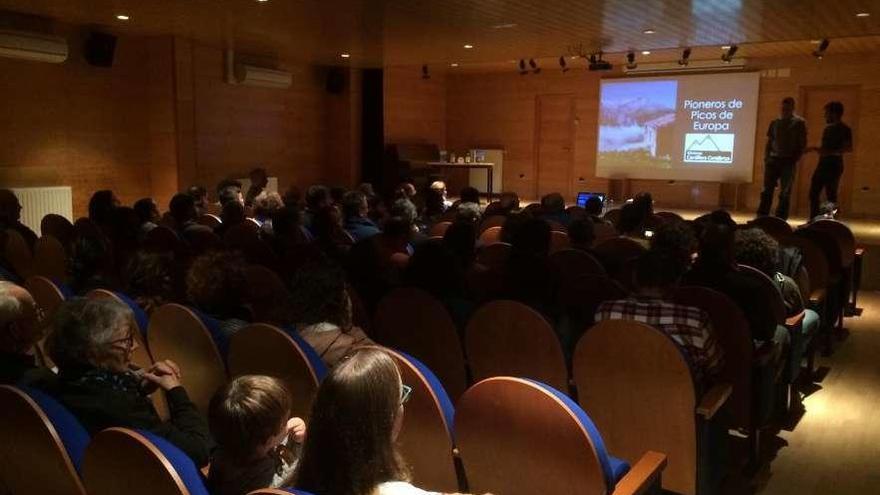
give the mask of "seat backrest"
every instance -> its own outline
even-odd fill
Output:
[[[251,491],[248,495],[313,495],[312,493],[300,490],[289,488],[280,489],[268,488]]]
[[[73,224],[66,218],[60,215],[50,213],[43,217],[40,224],[40,234],[43,236],[51,236],[60,241],[64,246],[71,239],[73,232]]]
[[[269,324],[257,323],[246,326],[239,330],[231,337],[227,359],[230,377],[245,375],[266,375],[275,377],[284,382],[293,399],[293,415],[299,417],[308,417],[313,399],[320,381],[326,373],[326,368],[314,351],[309,354],[306,350],[308,345],[300,338],[298,343],[291,334]]]
[[[32,276],[25,281],[25,287],[32,296],[37,304],[45,313],[47,318],[50,318],[62,303],[64,302],[65,298],[60,288],[51,279],[41,276]]]
[[[570,248],[570,240],[568,234],[565,232],[557,230],[552,230],[551,232],[550,253],[552,253],[566,249]]]
[[[459,401],[456,413],[455,426],[457,445],[467,477],[470,491],[477,493],[487,492],[510,495],[555,494],[588,495],[603,495],[610,492],[614,484],[611,463],[598,430],[584,411],[561,393],[544,384],[525,379],[509,377],[493,377],[480,382],[470,388]]]
[[[270,321],[278,305],[287,305],[288,290],[278,274],[265,266],[255,264],[246,266],[245,275],[249,291],[249,299],[254,315],[255,321]]]
[[[201,318],[192,310],[177,304],[165,304],[154,311],[151,317],[147,336],[148,346],[153,357],[156,361],[170,359],[181,367],[183,384],[192,400],[203,414],[207,414],[209,402],[214,393],[226,380],[225,362],[212,334]]]
[[[487,229],[494,227],[502,227],[505,223],[507,221],[507,217],[503,215],[491,215],[484,218],[480,224],[479,229],[479,233],[483,232]]]
[[[39,486],[39,493],[58,495],[85,495],[85,490],[77,472],[90,437],[75,418],[58,403],[41,392],[0,385],[0,460],[0,479],[8,490],[14,494],[36,492],[35,485]]]
[[[194,229],[187,233],[187,241],[189,244],[191,252],[197,255],[212,251],[220,250],[224,247],[223,242],[218,235],[212,231],[205,229]]]
[[[673,295],[673,299],[676,303],[702,309],[709,315],[716,338],[725,358],[718,380],[732,385],[732,393],[726,404],[737,427],[749,428],[752,409],[752,368],[754,349],[749,323],[743,311],[726,295],[711,289],[703,287],[686,286],[678,288]]]
[[[749,222],[748,226],[752,227],[759,228],[772,237],[779,239],[788,235],[791,235],[793,231],[791,225],[785,220],[781,218],[773,216],[760,216]]]
[[[822,219],[809,224],[807,228],[826,232],[832,235],[838,243],[841,254],[841,259],[843,267],[847,267],[851,266],[855,259],[855,254],[856,242],[852,231],[845,223],[831,219]]]
[[[774,316],[778,325],[784,325],[786,320],[786,308],[782,293],[778,285],[764,273],[753,267],[746,265],[738,265],[740,272],[752,279],[759,282],[762,293],[762,300],[767,301],[770,305]]]
[[[570,282],[580,277],[587,275],[605,275],[606,273],[604,268],[598,260],[587,252],[577,249],[564,249],[552,253],[550,256],[550,261],[559,274],[560,279],[563,283]]]
[[[616,208],[607,211],[603,216],[603,219],[609,222],[616,227],[621,214],[621,208]]]
[[[613,224],[607,223],[598,223],[594,223],[594,227],[595,243],[597,244],[602,242],[606,240],[612,239],[618,236],[617,231]]]
[[[6,243],[3,255],[15,271],[23,280],[33,275],[33,262],[34,264],[33,256],[26,242],[20,233],[12,229],[6,229]]]
[[[67,256],[64,248],[61,242],[57,239],[51,236],[44,236],[36,241],[34,248],[34,257],[33,274],[48,277],[48,278],[62,281],[67,279]]]
[[[828,287],[829,283],[829,271],[827,258],[824,251],[812,240],[806,237],[791,235],[783,238],[779,241],[782,246],[790,246],[799,248],[803,257],[803,264],[806,268],[810,285],[808,289],[810,294],[810,299],[816,298],[820,292]]]
[[[116,495],[123,493],[130,495],[160,494],[165,495],[209,495],[199,469],[181,450],[163,438],[145,431],[120,428],[111,428],[96,434],[86,452],[83,469],[83,480],[89,495]]]
[[[511,252],[511,245],[503,242],[498,242],[482,246],[477,252],[476,260],[477,262],[498,273],[503,273]]]
[[[160,252],[169,252],[178,253],[183,251],[183,243],[174,231],[167,227],[160,225],[147,232],[144,241],[144,246],[152,250]]]
[[[659,211],[654,214],[654,216],[658,217],[665,222],[685,222],[684,218],[680,215],[676,213],[668,211]]]
[[[198,223],[202,225],[206,226],[212,229],[216,229],[218,227],[223,223],[220,217],[214,214],[208,213],[203,213],[198,219]]]
[[[459,488],[453,455],[454,443],[453,433],[454,411],[452,403],[443,386],[431,370],[418,360],[404,353],[389,349],[387,351],[397,363],[403,383],[410,386],[413,390],[406,405],[403,426],[398,439],[403,456],[412,468],[414,484],[426,490],[447,493],[458,492]]]
[[[433,225],[430,230],[429,233],[430,236],[434,236],[443,237],[448,229],[452,224],[452,222],[446,221],[442,221]]]
[[[507,300],[497,300],[485,304],[476,311],[468,322],[465,332],[465,348],[474,381],[496,376],[514,376],[538,380],[560,390],[568,391],[568,376],[566,362],[559,339],[548,321],[535,310],[519,302]]]
[[[643,254],[646,250],[644,246],[631,239],[623,237],[616,237],[602,242],[596,245],[595,250],[597,256],[599,260],[603,265],[611,278],[615,279],[627,286],[632,283],[628,274],[634,260]]]
[[[496,243],[501,242],[503,226],[494,226],[486,229],[481,232],[479,236],[479,241],[485,246],[487,246]]]
[[[828,265],[829,283],[835,283],[839,279],[844,265],[842,256],[840,246],[834,236],[825,230],[809,228],[800,228],[796,230],[794,235],[809,239],[815,243],[824,252]]]
[[[425,363],[438,377],[454,402],[466,388],[466,373],[464,355],[456,327],[446,308],[437,300],[425,291],[413,288],[399,288],[386,295],[379,303],[375,315],[373,332],[378,343],[407,353]]]
[[[650,326],[629,320],[606,320],[598,323],[586,332],[577,345],[573,359],[573,377],[578,389],[579,402],[601,432],[609,450],[632,464],[647,449],[666,453],[669,461],[662,480],[663,488],[679,493],[693,495],[696,490],[697,455],[695,410],[696,398],[691,370],[682,351],[669,336]]]

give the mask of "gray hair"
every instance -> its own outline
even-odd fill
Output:
[[[0,281],[0,331],[5,331],[10,325],[23,317],[24,311],[23,306],[18,298],[12,294],[12,289],[19,287],[15,283],[4,281]]]
[[[457,210],[457,218],[473,222],[479,221],[481,214],[481,209],[479,204],[471,202],[463,202],[458,205]]]
[[[391,211],[392,216],[398,216],[413,224],[418,217],[418,211],[416,207],[409,199],[402,198],[395,201],[392,206]]]
[[[126,305],[113,299],[96,299],[74,298],[63,303],[56,312],[52,324],[52,329],[46,343],[47,352],[60,369],[73,365],[102,367],[112,354],[111,344],[120,326],[132,320],[133,314]]]

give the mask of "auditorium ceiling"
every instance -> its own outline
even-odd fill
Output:
[[[809,55],[820,38],[832,39],[828,54],[868,52],[880,49],[880,0],[387,0],[0,0],[0,11],[36,15],[37,19],[0,12],[0,27],[35,24],[51,26],[53,21],[77,25],[95,25],[123,35],[178,35],[216,46],[283,55],[307,62],[364,66],[427,64],[444,68],[455,62],[463,68],[512,66],[520,58],[552,59],[603,50],[619,62],[625,52],[635,50],[641,60],[676,60],[681,46],[695,46],[692,59],[716,58],[724,45],[737,44],[743,57]],[[341,53],[350,53],[350,59],[340,59]],[[117,20],[118,15],[128,16],[128,20]]]

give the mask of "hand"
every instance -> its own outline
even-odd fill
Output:
[[[302,444],[305,438],[306,430],[306,424],[301,418],[295,417],[288,420],[287,425],[290,437],[295,443]]]
[[[143,374],[143,378],[148,381],[167,391],[171,390],[181,385],[180,378],[181,376],[179,368],[173,361],[167,360],[154,363],[152,367]]]

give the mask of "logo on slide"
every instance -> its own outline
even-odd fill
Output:
[[[691,163],[729,164],[733,163],[733,155],[735,134],[689,134],[685,135],[684,158],[684,163]]]

